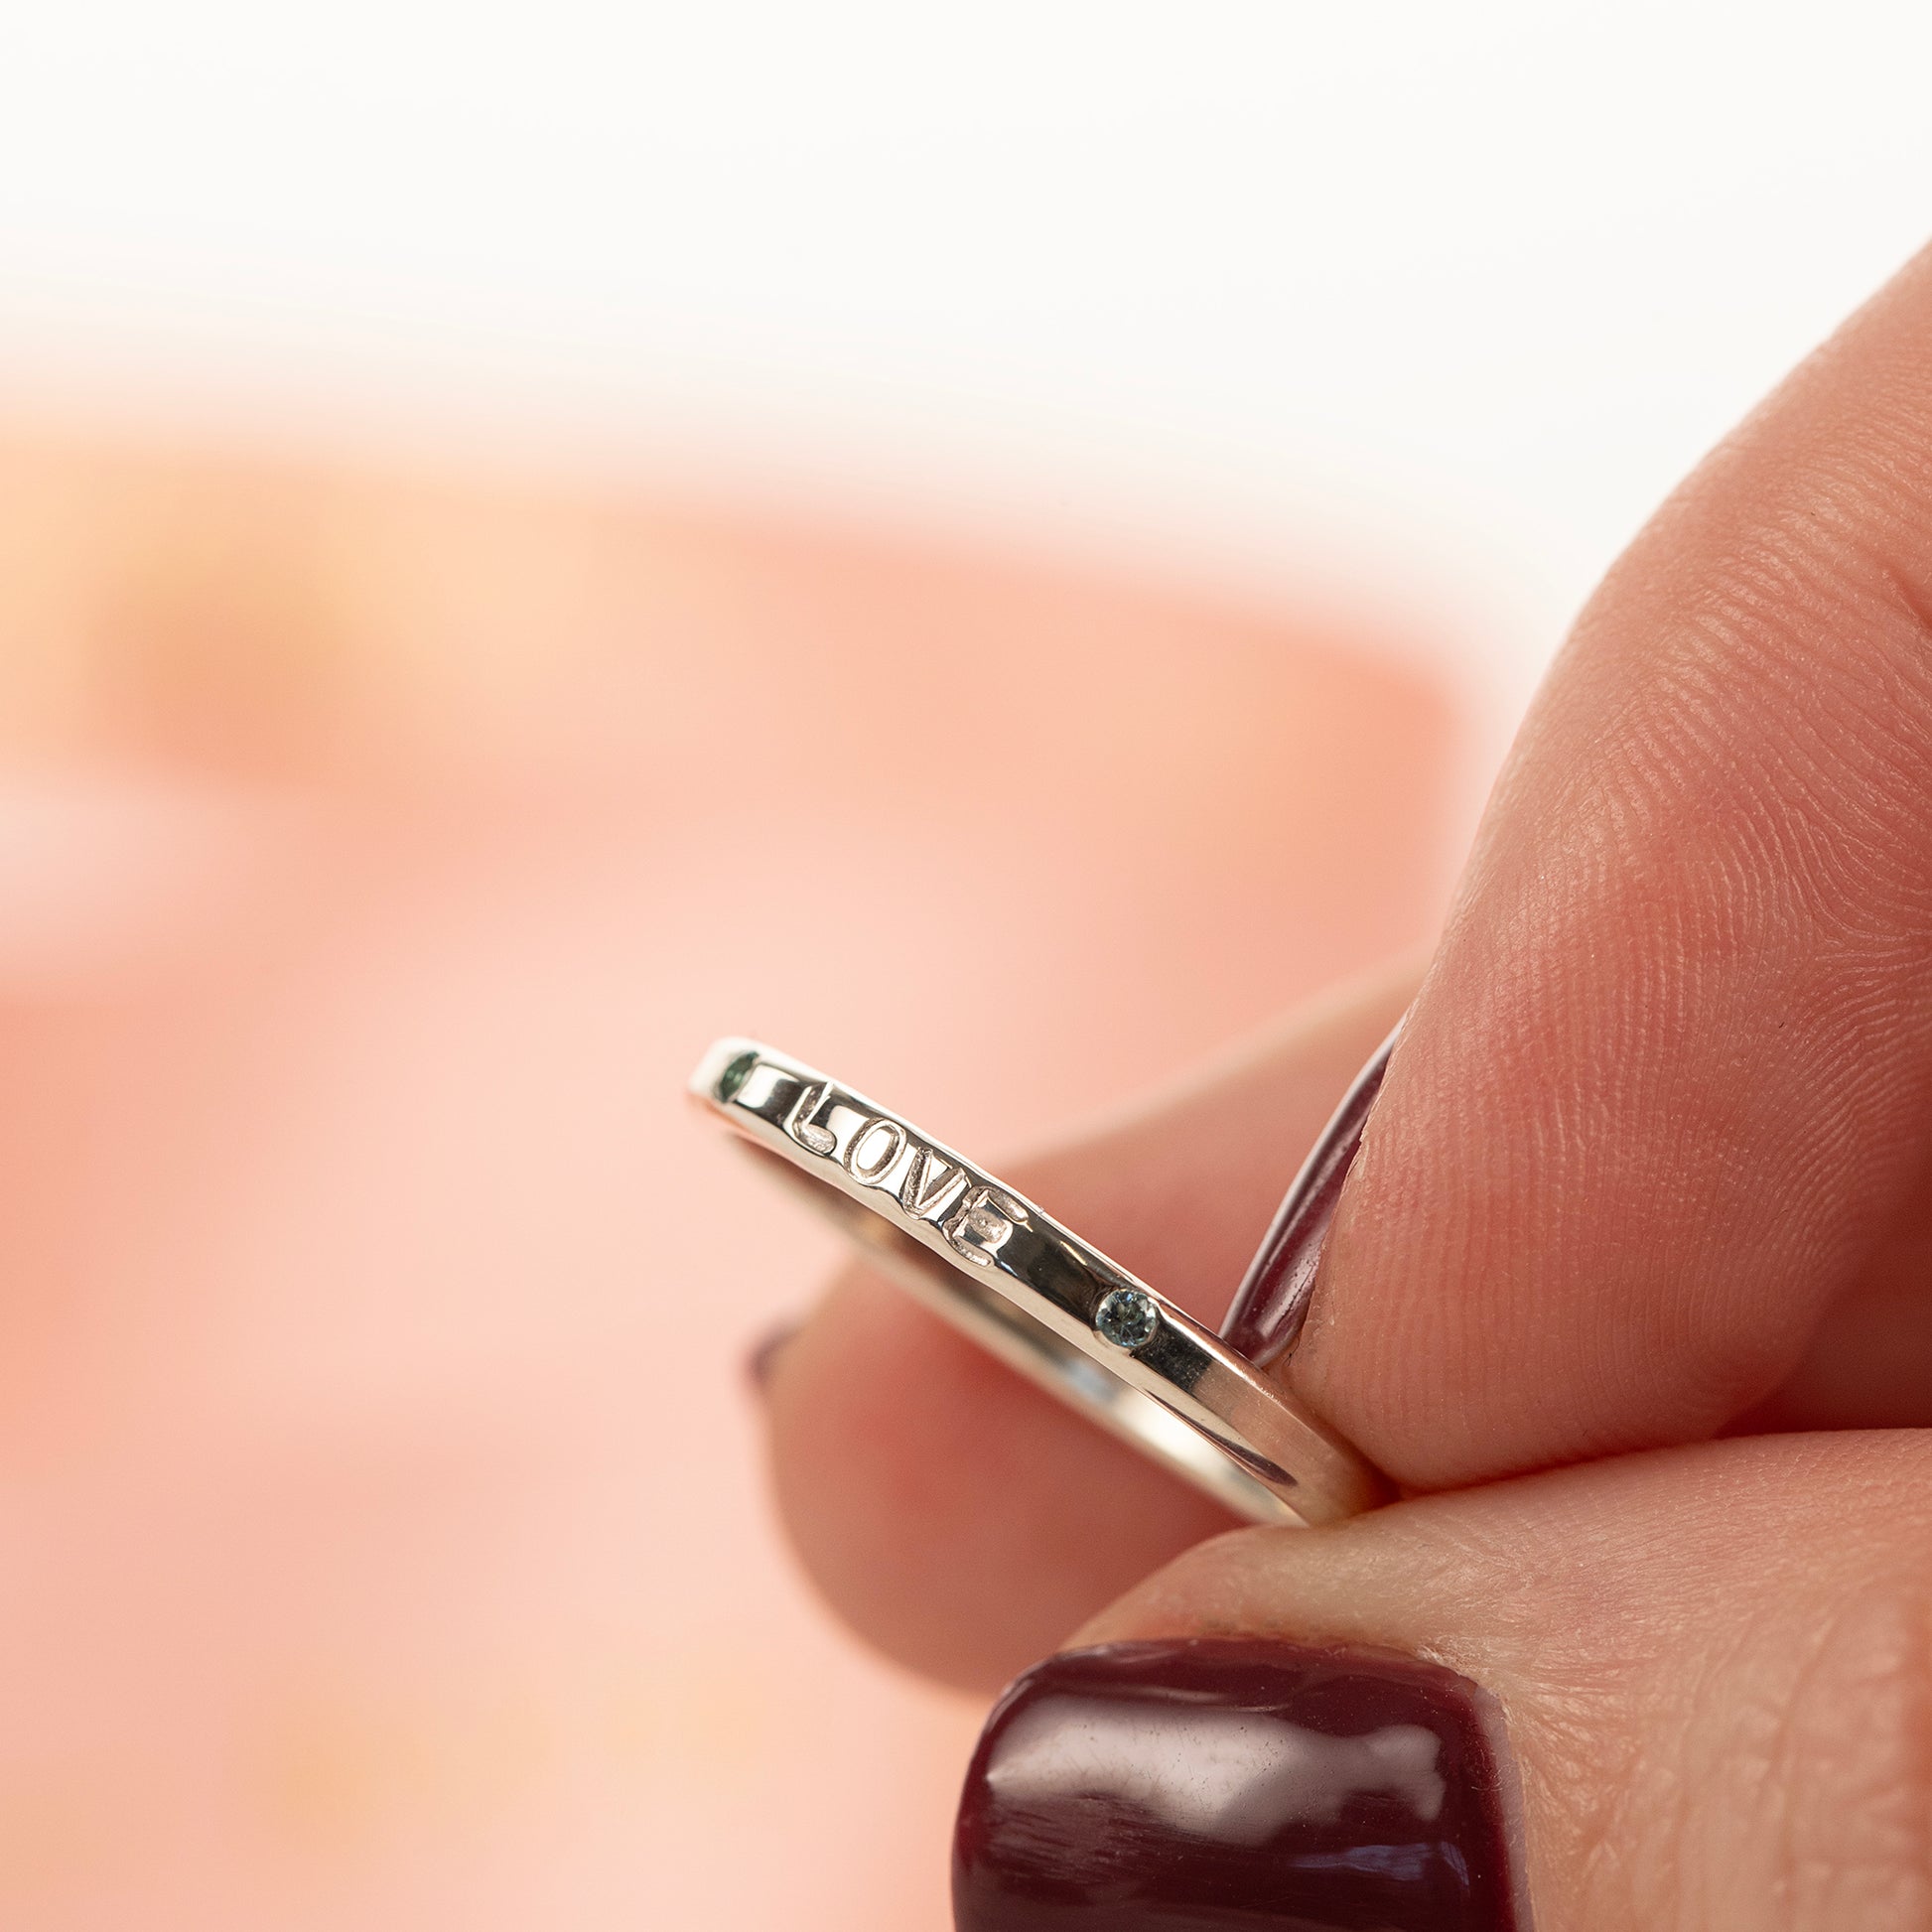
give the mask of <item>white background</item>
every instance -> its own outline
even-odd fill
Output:
[[[1932,10],[1920,4],[1441,5],[1107,4],[567,0],[518,6],[364,0],[301,9],[230,0],[15,2],[0,33],[0,376],[16,400],[120,392],[443,438],[513,436],[631,467],[703,460],[785,486],[993,521],[1050,542],[1095,542],[1255,580],[1327,571],[1427,605],[1427,635],[1463,680],[1512,712],[1596,573],[1698,452],[1917,245],[1932,220]]]

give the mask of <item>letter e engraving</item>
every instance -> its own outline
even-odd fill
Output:
[[[989,1268],[1014,1231],[1015,1225],[1026,1220],[1026,1211],[1017,1201],[993,1188],[982,1184],[973,1189],[941,1230],[953,1247],[969,1261]]]

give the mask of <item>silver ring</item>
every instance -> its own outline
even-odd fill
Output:
[[[1032,1202],[901,1118],[810,1067],[752,1039],[730,1038],[714,1043],[691,1079],[693,1096],[792,1179],[882,1266],[929,1307],[1020,1371],[1241,1516],[1256,1522],[1312,1525],[1345,1518],[1388,1498],[1387,1484],[1368,1461],[1291,1403],[1277,1382],[1176,1307],[1064,1228]]]

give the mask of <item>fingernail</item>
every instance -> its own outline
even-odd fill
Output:
[[[778,1358],[786,1346],[796,1337],[803,1325],[802,1321],[794,1317],[787,1317],[772,1325],[750,1348],[745,1358],[745,1371],[747,1379],[755,1394],[762,1397],[768,1386]]]
[[[1232,1347],[1262,1367],[1274,1362],[1292,1346],[1306,1317],[1321,1250],[1400,1030],[1399,1024],[1362,1069],[1293,1181],[1230,1307],[1220,1334]]]
[[[1252,1640],[1197,1639],[1117,1644],[1058,1655],[1020,1678],[993,1711],[968,1773],[955,1835],[954,1903],[956,1932],[1326,1932],[1326,1928],[1402,1928],[1402,1932],[1519,1932],[1502,1781],[1490,1733],[1497,1721],[1487,1695],[1454,1672],[1417,1662]]]

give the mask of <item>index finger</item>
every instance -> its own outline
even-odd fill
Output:
[[[1325,1253],[1292,1383],[1394,1476],[1436,1488],[1717,1432],[1791,1375],[1826,1311],[1869,1274],[1885,1243],[1919,1212],[1932,1119],[1932,259],[1921,256],[1704,465],[1611,572],[1546,681],[1490,804],[1449,924],[1397,1049]]]

